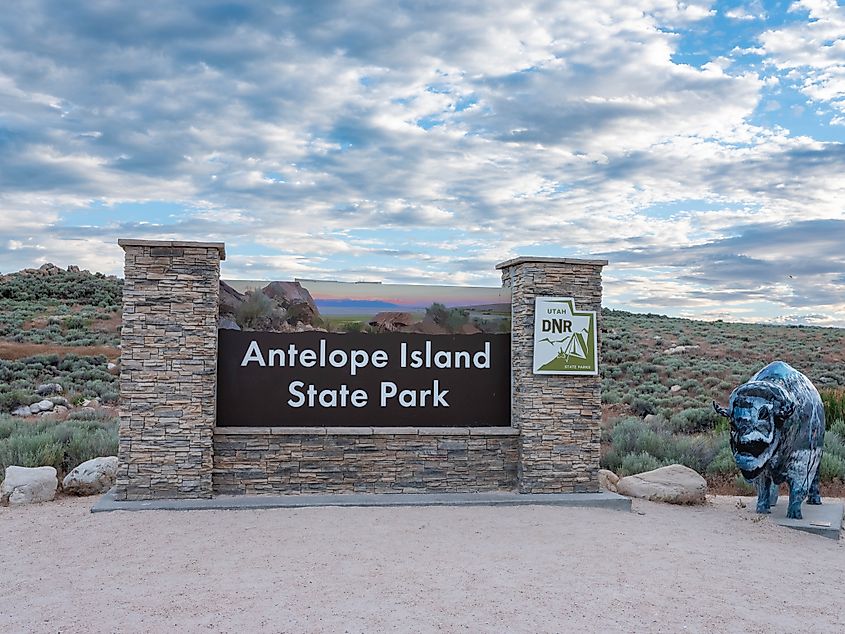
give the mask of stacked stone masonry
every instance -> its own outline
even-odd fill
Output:
[[[601,269],[607,262],[602,260],[576,260],[545,258],[518,258],[501,264],[503,285],[512,290],[512,425],[519,430],[519,460],[518,475],[519,491],[526,493],[566,493],[599,491],[598,473],[600,453],[600,433],[601,411],[600,380],[598,376],[533,375],[534,304],[537,296],[560,296],[573,297],[578,310],[597,311],[597,330],[600,337],[601,303]]]
[[[282,428],[220,428],[215,431],[213,485],[216,494],[263,494],[330,493],[477,492],[515,489],[518,453],[517,440],[511,429],[411,429],[392,433],[370,428],[356,428],[340,431],[321,429],[294,431]]]
[[[535,296],[574,296],[578,309],[601,310],[601,261],[523,258],[503,263],[503,283],[512,289],[513,315],[512,354],[513,372],[512,427],[504,428],[215,428],[219,265],[225,255],[222,243],[120,240],[126,253],[121,362],[118,499],[134,500],[159,498],[208,497],[214,494],[389,492],[473,492],[517,489],[523,492],[594,492],[598,490],[600,398],[598,377],[533,375],[532,370],[534,300]]]
[[[131,500],[156,498],[209,497],[212,492],[212,460],[215,417],[218,305],[219,297],[219,263],[224,254],[222,244],[128,240],[119,242],[125,251],[125,277],[121,340],[119,467],[116,485],[118,498]]]

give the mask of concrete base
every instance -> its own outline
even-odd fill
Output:
[[[208,499],[166,499],[142,501],[120,501],[115,499],[113,489],[100,498],[92,508],[91,512],[158,510],[224,510],[342,506],[368,507],[417,506],[486,506],[545,505],[602,508],[627,511],[631,510],[631,499],[610,492],[562,494],[524,494],[504,492],[484,493],[360,494],[258,496],[251,495],[233,496],[218,496]]]
[[[803,518],[799,520],[786,518],[788,496],[783,496],[778,499],[778,503],[771,509],[770,520],[779,525],[837,540],[839,539],[845,510],[845,506],[841,503],[825,503],[821,505],[813,505],[803,504],[801,509]],[[754,506],[756,499],[748,507],[751,512],[756,513]]]

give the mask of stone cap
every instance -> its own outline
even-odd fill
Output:
[[[118,239],[118,245],[123,248],[128,247],[155,247],[178,248],[217,248],[220,254],[220,261],[225,260],[225,244],[222,242],[181,241],[182,240],[157,240],[135,239]]]
[[[602,259],[589,259],[563,258],[532,256],[520,256],[500,263],[496,265],[495,269],[502,269],[525,263],[571,264],[578,265],[598,266],[602,267],[608,265],[608,260]]]

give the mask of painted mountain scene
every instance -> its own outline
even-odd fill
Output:
[[[240,327],[257,330],[320,329],[344,332],[416,332],[428,334],[464,334],[510,332],[510,290],[504,288],[433,285],[391,284],[376,282],[346,282],[323,280],[298,279],[292,282],[272,282],[256,280],[228,280],[221,283],[221,317],[228,317]]]

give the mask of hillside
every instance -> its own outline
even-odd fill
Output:
[[[605,309],[602,314],[602,341],[603,465],[623,474],[679,461],[705,474],[712,483],[734,486],[737,475],[728,448],[725,422],[712,411],[712,400],[725,404],[732,389],[769,362],[780,358],[808,375],[826,399],[829,429],[823,475],[830,482],[845,482],[845,422],[835,422],[842,417],[845,399],[845,329],[693,321],[650,314],[637,314]],[[116,370],[107,364],[119,361],[119,335],[122,280],[69,267],[68,271],[48,265],[0,277],[0,414],[41,399],[36,393],[38,383],[66,382],[71,403],[99,397],[104,404],[116,402]]]

